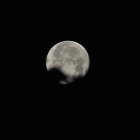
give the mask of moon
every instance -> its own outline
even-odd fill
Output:
[[[60,79],[58,82],[61,84],[68,84],[73,82],[78,78],[84,77],[87,73],[89,68],[89,65],[90,61],[89,56],[85,48],[80,44],[74,41],[61,41],[53,46],[49,51],[47,55],[46,62],[46,67],[48,71],[48,72],[54,69],[56,69],[62,73],[65,77],[65,79]]]

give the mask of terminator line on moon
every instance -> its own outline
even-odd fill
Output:
[[[89,67],[90,59],[89,61],[89,56],[85,48],[80,44],[76,42],[72,41],[63,41],[56,44],[52,47],[48,53],[46,60],[46,65],[48,72],[53,69],[56,69],[62,73],[67,78],[65,79],[60,79],[59,83],[64,84],[68,84],[74,82],[77,78],[82,77],[83,77],[87,74]]]

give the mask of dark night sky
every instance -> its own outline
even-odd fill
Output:
[[[137,103],[137,95],[134,89],[135,86],[132,82],[134,77],[131,73],[134,65],[130,56],[130,51],[133,55],[132,47],[133,43],[130,28],[129,29],[126,20],[127,16],[117,12],[114,8],[98,8],[94,5],[92,8],[87,8],[86,13],[83,7],[73,7],[70,11],[68,7],[63,7],[63,10],[58,8],[53,12],[46,7],[39,8],[26,12],[29,14],[21,13],[15,17],[11,14],[8,19],[10,21],[5,24],[8,34],[5,34],[8,36],[5,42],[6,46],[10,46],[6,52],[5,58],[9,65],[4,65],[7,69],[3,82],[3,83],[9,86],[3,89],[8,93],[4,96],[7,102],[8,113],[11,117],[10,121],[7,117],[7,125],[4,130],[8,130],[11,135],[19,135],[24,133],[27,129],[30,135],[32,133],[32,139],[44,139],[48,136],[74,136],[91,135],[96,137],[98,135],[102,136],[109,135],[113,139],[117,136],[137,135],[138,130],[136,125],[137,119],[136,120],[137,113],[136,109]],[[90,68],[88,73],[84,79],[79,79],[73,84],[66,86],[59,85],[56,81],[57,75],[51,76],[46,69],[46,57],[49,50],[53,45],[64,40],[70,40],[78,42],[84,46],[88,53],[90,58]],[[16,113],[19,116],[15,120]],[[15,124],[15,128],[11,127]],[[10,26],[7,24],[10,22]],[[9,67],[11,68],[9,72]]]

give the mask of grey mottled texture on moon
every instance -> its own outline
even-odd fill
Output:
[[[72,41],[62,41],[53,46],[50,50],[47,56],[46,63],[47,70],[49,71],[54,68],[58,69],[59,70],[67,77],[65,81],[58,81],[63,84],[67,84],[73,82],[74,80],[75,79],[79,77],[84,77],[86,75],[89,68],[89,57],[87,52],[83,46],[76,42]]]

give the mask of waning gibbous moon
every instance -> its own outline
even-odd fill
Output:
[[[67,84],[71,83],[76,79],[80,77],[84,77],[87,73],[89,68],[90,60],[89,61],[89,56],[85,48],[80,44],[76,42],[72,41],[63,41],[56,44],[49,50],[46,60],[46,67],[49,73],[52,69],[56,69],[62,73],[67,78],[63,79],[60,79],[58,82],[62,84]]]

